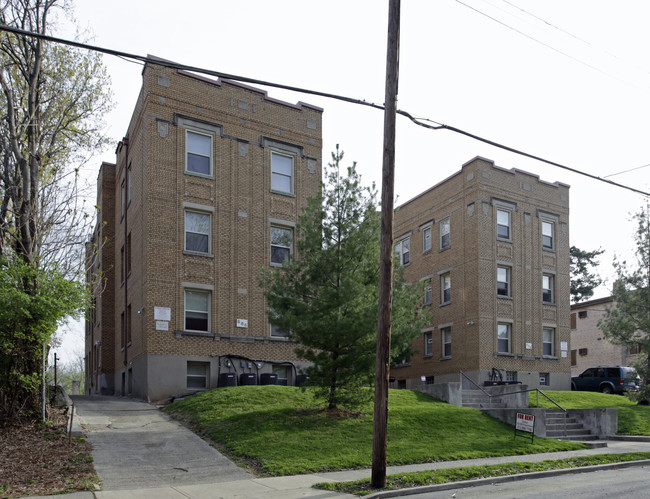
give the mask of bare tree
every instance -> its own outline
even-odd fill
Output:
[[[56,323],[66,315],[80,310],[83,306],[77,287],[65,288],[62,280],[74,279],[83,268],[82,254],[92,218],[79,203],[79,173],[93,152],[105,144],[101,118],[112,106],[108,79],[100,55],[46,42],[36,36],[19,35],[2,30],[0,34],[0,111],[2,115],[0,132],[0,268],[16,279],[22,293],[29,298],[25,309],[18,309],[0,322],[1,346],[11,351],[0,352],[0,383],[14,382],[13,396],[19,399],[10,409],[0,401],[3,416],[20,408],[29,414],[37,403],[38,384],[32,378],[42,374],[42,349],[56,329]],[[69,12],[64,2],[59,0],[2,0],[0,14],[0,24],[42,35],[49,34],[54,20],[64,19]],[[15,289],[0,296],[0,307],[12,305],[7,301]],[[49,300],[62,300],[44,310],[40,301],[47,296]],[[63,287],[73,295],[61,296]],[[32,310],[38,304],[38,311]]]

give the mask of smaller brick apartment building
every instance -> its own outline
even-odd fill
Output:
[[[491,379],[520,382],[532,388],[570,389],[569,186],[558,182],[549,183],[532,174],[516,169],[506,170],[483,158],[477,157],[462,166],[460,171],[397,208],[395,212],[394,231],[396,258],[403,265],[407,282],[424,282],[424,305],[431,308],[433,320],[413,345],[414,354],[405,365],[392,366],[393,387],[412,388],[418,385],[462,381],[465,388],[473,388],[460,372],[480,386]]]
[[[322,109],[305,103],[291,104],[270,98],[266,92],[228,80],[214,80],[149,62],[144,66],[142,87],[127,133],[116,149],[116,164],[103,163],[98,178],[97,204],[100,208],[93,238],[88,244],[88,281],[91,285],[94,305],[86,322],[86,393],[126,395],[153,400],[226,384],[259,382],[263,378],[291,384],[298,382],[301,365],[285,332],[267,322],[264,294],[257,283],[262,267],[279,265],[293,253],[293,232],[303,207],[321,186]]]
[[[632,366],[641,350],[639,344],[625,345],[618,345],[611,342],[605,337],[605,333],[598,327],[598,322],[605,317],[607,309],[616,307],[612,297],[606,297],[582,302],[571,305],[571,376],[577,376],[589,367],[604,366]]]

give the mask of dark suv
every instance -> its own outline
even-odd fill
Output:
[[[594,391],[598,391],[608,394],[615,393],[619,394],[628,391],[639,391],[640,378],[632,367],[608,366],[600,366],[586,369],[581,375],[572,377],[571,382],[571,390]]]

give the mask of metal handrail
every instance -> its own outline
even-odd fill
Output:
[[[489,406],[491,409],[492,407],[492,396],[494,396],[482,388],[464,373],[460,370],[460,374],[465,378],[472,384],[475,386],[486,395],[488,396]]]

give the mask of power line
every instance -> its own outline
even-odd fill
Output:
[[[630,169],[623,171],[604,176],[603,178],[607,178],[618,175],[634,171],[645,168],[650,166],[650,164],[646,164],[641,166]]]
[[[238,75],[234,75],[221,72],[174,62],[155,57],[138,55],[51,36],[27,31],[0,24],[0,30],[20,35],[38,38],[43,40],[107,54],[126,59],[132,59],[147,64],[152,64],[195,73],[204,74],[228,80],[236,81],[265,86],[323,97],[382,110],[385,106],[364,100],[315,90],[302,88]],[[397,109],[397,113],[407,118],[417,125],[430,130],[447,130],[507,151],[522,156],[584,176],[649,197],[650,193],[625,185],[564,165],[482,137],[461,129],[425,118],[417,118],[408,112]]]

